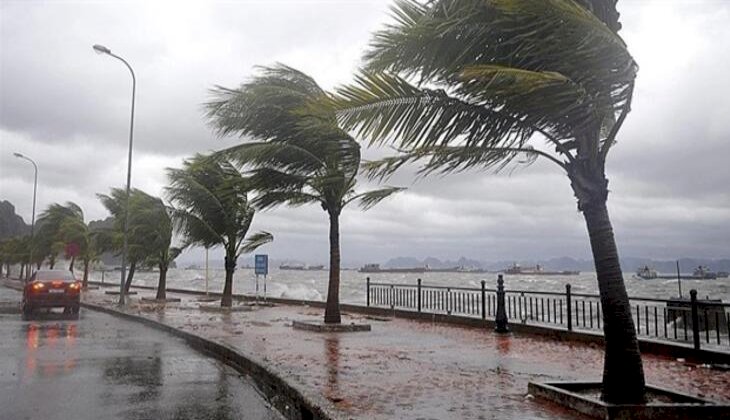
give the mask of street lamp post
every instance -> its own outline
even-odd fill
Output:
[[[33,263],[33,249],[34,227],[35,220],[36,198],[37,188],[38,172],[38,168],[36,162],[30,158],[20,153],[15,152],[14,155],[15,157],[29,161],[33,165],[34,169],[34,186],[33,193],[32,214],[31,233],[29,257],[29,263],[31,270]],[[29,278],[30,270],[26,273],[26,279]]]
[[[129,214],[129,203],[131,180],[132,156],[134,118],[135,103],[136,79],[134,71],[127,61],[120,57],[112,53],[110,49],[101,45],[95,44],[92,49],[99,54],[105,54],[120,60],[129,70],[132,77],[132,98],[129,137],[128,160],[126,186],[126,201],[124,210],[125,214],[123,229],[123,243],[122,260],[119,304],[122,305],[125,303],[125,288],[124,286],[126,274],[126,262],[128,251],[128,236]]]

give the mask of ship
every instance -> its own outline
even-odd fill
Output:
[[[693,272],[692,278],[697,279],[715,279],[719,276],[718,275],[717,273],[712,271],[708,268],[705,266],[699,265]]]
[[[655,270],[650,268],[647,266],[638,269],[635,277],[645,280],[664,279],[697,280],[714,280],[718,278],[723,278],[727,277],[727,273],[723,272],[717,272],[711,271],[708,267],[699,265],[691,275],[687,274],[658,274]]]
[[[283,264],[279,266],[280,271],[281,270],[285,270],[304,271],[316,271],[325,270],[324,265],[305,266],[305,265],[300,264],[294,265],[289,265]]]
[[[647,266],[646,266],[639,268],[636,273],[636,276],[642,279],[655,279],[659,276],[656,270]]]
[[[524,268],[518,264],[514,262],[513,266],[506,269],[504,271],[505,274],[519,275],[579,275],[580,271],[567,270],[559,271],[546,271],[542,266],[538,264],[534,267]]]
[[[402,268],[381,268],[379,264],[366,264],[357,271],[364,273],[422,273],[426,272],[426,267]]]

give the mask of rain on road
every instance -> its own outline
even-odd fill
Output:
[[[214,419],[281,419],[280,413],[273,411],[248,379],[232,369],[187,347],[184,340],[142,325],[82,309],[79,321],[67,320],[53,314],[33,321],[22,321],[20,314],[5,310],[0,315],[0,419]],[[20,301],[20,293],[0,286],[0,301],[6,309]]]

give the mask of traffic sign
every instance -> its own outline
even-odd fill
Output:
[[[262,275],[266,276],[268,273],[268,254],[256,254],[255,257],[255,275]]]

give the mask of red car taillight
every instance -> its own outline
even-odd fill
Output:
[[[81,284],[77,282],[75,282],[68,285],[69,289],[76,291],[80,290],[81,286]]]
[[[42,290],[45,289],[45,284],[41,282],[34,282],[31,286],[31,290],[32,290],[37,292]]]

